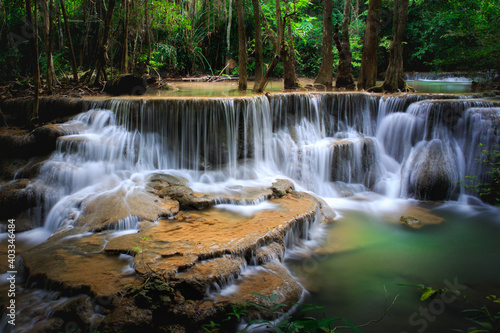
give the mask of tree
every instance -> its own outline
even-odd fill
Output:
[[[54,69],[54,65],[52,51],[52,35],[53,31],[52,22],[53,4],[53,0],[41,0],[40,3],[41,9],[43,16],[43,37],[45,45],[46,58],[47,76],[47,88],[50,94],[52,93],[54,85],[59,83]]]
[[[323,17],[323,30],[322,59],[320,68],[317,76],[314,83],[324,84],[327,89],[332,89],[333,73],[333,23],[332,18],[333,4],[333,0],[324,0]]]
[[[262,29],[261,24],[260,14],[261,10],[260,1],[258,0],[252,0],[253,11],[254,15],[255,27],[255,69],[254,67],[255,73],[255,82],[253,90],[257,91],[258,86],[264,75],[263,70],[263,49],[261,29]]]
[[[100,81],[106,81],[107,79],[106,69],[108,60],[108,55],[107,55],[109,40],[110,33],[114,9],[117,0],[109,0],[105,18],[105,25],[98,43],[96,56],[91,70],[88,77],[88,82],[91,87]]]
[[[246,67],[247,63],[247,57],[246,53],[247,49],[246,42],[245,26],[244,17],[243,4],[243,0],[235,0],[238,19],[238,38],[239,44],[238,42],[239,48],[239,69],[238,67],[239,75],[239,79],[238,90],[247,90],[247,71]]]
[[[236,0],[236,10],[238,17],[238,71],[239,75],[238,84],[238,90],[247,90],[247,37],[245,33],[245,16],[243,12],[243,0]]]
[[[71,56],[71,61],[73,73],[73,78],[75,82],[78,81],[78,72],[75,53],[74,51],[72,39],[70,29],[69,30],[68,16],[66,10],[65,3],[64,5],[64,0],[60,0],[61,11],[62,11],[65,24],[65,28],[68,40]]]
[[[229,10],[227,27],[226,40],[227,44],[227,48],[226,63],[228,63],[231,57],[230,56],[230,44],[231,46],[230,39],[231,32],[232,18],[232,0],[229,0]]]
[[[337,49],[339,53],[339,57],[338,74],[336,81],[336,87],[339,88],[343,87],[349,89],[354,89],[354,79],[352,73],[352,54],[350,46],[349,35],[349,26],[350,16],[351,0],[345,0],[344,5],[344,10],[342,24],[342,38],[340,43],[339,30],[338,24],[336,24],[334,37]]]
[[[33,36],[31,39],[32,61],[33,63],[33,78],[35,91],[34,94],[34,100],[32,113],[32,117],[33,123],[38,123],[39,98],[40,80],[40,71],[38,57],[38,27],[36,18],[37,16],[37,7],[35,3],[35,13],[33,18],[32,9],[32,5],[31,0],[26,0],[26,12],[29,23],[33,30]]]
[[[129,29],[130,19],[130,0],[124,0],[124,14],[123,37],[122,44],[123,50],[121,68],[121,72],[126,74],[127,72],[128,74],[128,63],[129,59],[128,42]]]
[[[386,76],[382,88],[385,91],[393,92],[399,90],[406,90],[408,89],[405,79],[404,81],[403,62],[403,44],[402,46],[403,37],[406,26],[409,2],[409,0],[394,0],[394,10],[393,33],[393,37],[390,48],[390,53],[389,64],[386,72]]]
[[[257,92],[262,92],[266,85],[270,77],[280,60],[283,61],[284,73],[284,89],[294,89],[299,86],[295,70],[295,56],[290,53],[295,51],[289,45],[285,38],[285,30],[287,18],[289,17],[288,10],[283,18],[281,14],[281,5],[280,0],[275,0],[276,22],[277,29],[276,33],[272,30],[269,23],[263,14],[265,24],[266,32],[272,44],[275,51],[275,55],[264,76],[257,88],[253,90]],[[288,28],[290,32],[288,36],[290,39],[291,31],[290,25]]]
[[[283,62],[284,72],[284,89],[294,89],[299,86],[295,70],[295,57],[293,45],[293,41],[291,38],[291,25],[286,22],[292,18],[288,11],[288,1],[285,0],[285,16],[282,18],[281,11],[281,5],[280,0],[275,0],[276,10],[276,17],[278,41],[279,53],[280,57]],[[288,41],[285,37],[285,29],[288,28],[289,34],[287,35]]]
[[[364,38],[360,73],[357,84],[357,89],[367,89],[375,86],[377,79],[377,53],[379,42],[379,29],[380,13],[382,2],[382,0],[369,0],[369,6]]]

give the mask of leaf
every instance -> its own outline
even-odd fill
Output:
[[[276,310],[280,308],[281,307],[285,307],[286,305],[287,304],[279,303],[278,304],[274,304],[272,307],[272,310]]]
[[[257,293],[253,292],[249,293],[252,294],[261,298],[267,301],[271,301],[270,300],[267,296]]]
[[[274,303],[277,299],[279,299],[280,296],[276,294],[271,294],[269,297],[270,301]]]
[[[437,291],[430,288],[427,288],[429,289],[425,291],[421,296],[420,300],[423,301],[427,299],[436,293]]]
[[[474,312],[484,314],[484,311],[479,309],[464,309],[466,310],[462,310],[462,312]]]
[[[415,287],[423,290],[424,288],[425,290],[425,286],[422,284],[413,285],[409,284],[396,284],[399,286],[404,286]]]
[[[271,309],[263,305],[253,302],[249,302],[250,305],[263,309],[265,309],[267,311],[271,311]]]
[[[486,329],[487,329],[486,332],[489,332],[489,330],[492,330],[492,327],[491,323],[487,322],[482,322],[475,320],[471,318],[465,318],[468,320]],[[481,332],[483,332],[482,330]]]

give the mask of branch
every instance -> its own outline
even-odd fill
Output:
[[[371,320],[364,324],[359,325],[355,326],[359,328],[361,327],[365,327],[371,324],[376,323],[380,321],[385,317],[388,312],[394,305],[396,301],[399,296],[399,294],[395,296],[393,300],[389,306],[386,305],[386,307],[384,311],[381,316],[377,319],[375,319]],[[346,326],[338,326],[334,329],[340,328],[341,329],[349,329],[352,327]],[[385,297],[385,302],[387,305],[387,291],[384,285]]]

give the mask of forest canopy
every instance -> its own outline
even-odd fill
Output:
[[[53,66],[54,80],[70,77],[75,69],[81,74],[93,68],[98,57],[104,71],[116,73],[158,74],[163,77],[205,74],[216,75],[224,68],[230,59],[238,60],[238,19],[235,0],[30,0],[2,0],[0,4],[0,80],[9,81],[32,76],[34,71],[34,49],[31,44],[36,35],[41,78],[45,80],[48,67]],[[404,71],[472,71],[500,69],[500,0],[410,0],[406,29],[403,39]],[[295,58],[295,69],[298,76],[316,77],[322,61],[323,29],[323,0],[282,0],[278,9],[275,1],[259,1],[264,64],[269,65],[276,53],[270,33],[278,28],[277,8],[284,19],[289,56]],[[352,0],[348,27],[353,73],[355,79],[359,74],[369,1]],[[378,73],[385,73],[389,60],[389,49],[392,38],[394,0],[384,0],[381,4],[379,26]],[[242,0],[247,54],[247,68],[249,77],[255,75],[256,53],[256,16],[251,0]],[[333,0],[332,25],[342,24],[345,1]],[[280,61],[273,72],[274,77],[283,77],[284,65]],[[332,47],[334,75],[339,61],[338,50]],[[237,65],[231,68],[228,74],[238,74]],[[27,15],[28,10],[32,15],[32,23]]]

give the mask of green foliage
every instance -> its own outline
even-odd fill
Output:
[[[227,49],[226,38],[229,10],[229,1],[182,1],[157,0],[153,1],[134,1],[130,10],[128,39],[130,68],[142,73],[149,57],[151,67],[160,72],[180,75],[220,71],[229,59],[236,57],[238,45],[236,11],[233,9],[230,50]],[[405,38],[405,69],[432,71],[500,69],[500,56],[497,50],[500,43],[500,0],[477,1],[471,0],[440,0],[432,1],[416,0],[411,2]],[[5,0],[0,2],[0,41],[4,47],[0,48],[0,80],[11,80],[17,76],[31,76],[33,71],[30,43],[32,39],[32,30],[26,22],[25,1]],[[287,2],[281,1],[282,17],[288,11],[291,22],[297,61],[296,70],[299,75],[313,77],[317,75],[321,61],[322,31],[322,0],[296,0]],[[97,1],[65,0],[71,34],[79,69],[85,71],[92,65],[105,18],[105,9]],[[68,43],[57,0],[55,6],[53,39],[55,68],[58,76],[68,75],[71,71]],[[368,5],[368,1],[353,3],[350,32],[354,71],[355,77],[360,65],[363,37]],[[125,8],[122,2],[118,1],[114,11],[110,43],[108,49],[111,61],[107,66],[117,67],[123,58],[123,27],[125,20]],[[380,35],[379,70],[384,71],[387,64],[388,50],[392,36],[392,1],[383,1]],[[248,2],[245,7],[245,23],[249,48],[248,69],[251,74],[255,65],[254,52],[254,21],[251,7]],[[41,36],[42,14],[39,10],[36,20],[39,28],[39,42],[41,73],[45,75],[46,59],[45,50],[46,42]],[[272,29],[276,29],[275,1],[261,1],[262,10]],[[275,54],[268,35],[263,33],[264,60],[268,65]],[[344,0],[334,0],[333,23],[341,23]],[[282,63],[275,71],[276,77],[283,74]],[[334,67],[338,62],[338,51],[334,50]],[[146,27],[146,3],[149,20]]]
[[[500,206],[500,145],[495,145],[491,151],[484,149],[484,145],[480,143],[481,154],[480,158],[475,159],[479,163],[486,169],[487,181],[482,182],[478,180],[476,176],[465,176],[465,180],[460,181],[461,185],[480,196],[486,202]]]
[[[420,1],[415,5],[410,7],[407,31],[407,38],[409,46],[408,61],[409,65],[417,69],[429,67],[435,71],[458,70],[477,70],[494,68],[498,70],[500,63],[500,57],[497,51],[500,40],[500,4],[500,0],[483,1],[461,0],[454,1],[442,0],[435,1]]]
[[[500,299],[495,295],[488,295],[484,297],[485,303],[479,306],[473,304],[466,295],[461,295],[459,290],[445,288],[439,289],[435,289],[425,286],[422,284],[415,285],[403,284],[398,284],[401,286],[405,286],[414,287],[422,290],[421,301],[425,301],[442,294],[449,295],[461,301],[467,305],[467,309],[462,311],[463,317],[473,325],[465,330],[457,329],[452,329],[452,331],[465,333],[494,332],[500,332],[500,305]]]

